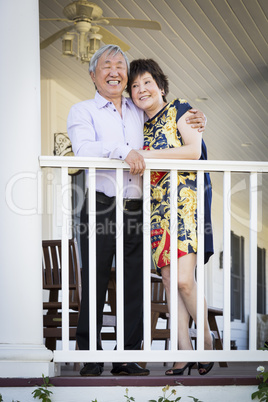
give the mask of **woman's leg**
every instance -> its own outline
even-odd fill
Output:
[[[192,253],[179,258],[178,263],[178,284],[179,292],[187,310],[192,318],[197,324],[197,286],[195,278],[196,254]],[[205,350],[212,350],[212,340],[209,327],[208,320],[208,314],[206,301],[204,298],[204,346]]]
[[[182,350],[191,350],[192,346],[191,341],[189,335],[189,322],[190,316],[188,311],[185,306],[184,302],[179,292],[178,293],[178,348]],[[170,265],[162,268],[161,271],[163,284],[166,292],[169,309],[170,312]],[[184,367],[186,363],[175,362],[173,368],[174,369],[178,369]],[[167,374],[172,374],[172,368],[171,370],[167,370]]]
[[[195,278],[196,255],[192,253],[178,258],[178,337],[179,349],[184,350],[188,350],[193,349],[189,335],[189,321],[190,315],[196,323],[197,313],[196,315],[197,307],[197,286]],[[212,349],[212,341],[208,322],[206,301],[204,301],[204,331],[205,344],[204,346],[206,350]],[[161,269],[162,277],[163,282],[167,296],[168,304],[170,299],[170,267],[169,265]],[[175,363],[174,368],[182,368],[186,363],[179,363]]]

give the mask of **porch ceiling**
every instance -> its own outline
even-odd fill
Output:
[[[268,13],[268,0],[194,0],[95,0],[96,4],[102,8],[104,17],[115,17],[159,20],[162,27],[161,31],[119,27],[106,28],[130,45],[130,49],[127,53],[130,60],[137,58],[154,58],[163,68],[170,80],[170,100],[176,97],[186,98],[193,106],[203,110],[209,120],[204,136],[209,152],[209,159],[230,160],[267,161],[268,149],[268,119],[267,115],[268,105],[268,49],[267,45],[268,33],[267,17]],[[72,58],[64,58],[61,54],[61,39],[41,51],[41,78],[52,78],[67,90],[82,100],[87,99],[94,88],[88,76],[87,66]],[[62,10],[72,0],[40,0],[40,18],[64,18]],[[48,22],[40,21],[40,35],[41,41],[65,26],[66,22]],[[268,227],[268,174],[262,179],[263,205],[263,218]],[[216,181],[213,189],[220,191],[221,184]],[[240,208],[248,208],[248,202],[242,200]]]

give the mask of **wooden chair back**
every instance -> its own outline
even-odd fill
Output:
[[[47,310],[43,317],[44,335],[46,347],[52,350],[56,350],[56,340],[61,338],[61,300],[62,278],[61,247],[61,240],[42,240],[43,256],[42,262],[43,278],[43,289],[48,292],[48,301],[43,303],[43,310]],[[81,272],[78,249],[77,243],[75,239],[69,239],[69,305],[70,311],[69,315],[70,327],[70,339],[75,341],[76,330],[81,302]]]
[[[165,340],[165,349],[168,349],[168,344],[170,336],[169,323],[169,313],[166,295],[164,287],[162,281],[161,277],[160,277],[155,274],[151,273],[151,337],[152,341],[155,340]],[[165,328],[159,329],[157,327],[157,323],[160,318],[166,321]]]

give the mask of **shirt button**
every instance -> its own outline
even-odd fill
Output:
[[[125,144],[128,145],[129,145],[129,143]]]
[[[120,159],[122,159],[122,156],[119,156]]]
[[[131,182],[131,179],[129,179],[129,182]]]

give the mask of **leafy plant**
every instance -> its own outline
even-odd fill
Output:
[[[53,385],[49,383],[49,377],[44,377],[44,375],[42,375],[43,379],[43,385],[38,388],[32,392],[34,399],[38,399],[43,401],[44,402],[51,402],[50,396],[53,392],[47,389],[49,387],[53,386]]]
[[[259,372],[261,373],[255,378],[260,379],[261,382],[258,386],[258,391],[254,392],[251,396],[252,400],[256,398],[257,397],[258,398],[260,402],[268,402],[268,381],[267,383],[268,377],[268,373],[263,366],[259,366],[257,369],[258,373]]]
[[[167,397],[166,394],[169,390],[170,386],[168,385],[167,385],[162,389],[163,392],[163,396],[158,398],[158,400],[151,400],[148,402],[177,402],[181,400],[181,397],[179,397],[175,399],[170,400],[169,398],[173,395],[176,395],[176,390],[174,389],[172,389],[170,394]]]
[[[0,402],[4,402],[3,397],[2,399],[2,394],[0,394]],[[16,401],[12,400],[12,402],[21,402],[17,400]]]
[[[125,391],[126,393],[127,394],[123,396],[125,397],[127,402],[134,401],[136,400],[132,397],[129,397],[128,392],[129,391],[127,387]]]
[[[268,341],[267,341],[263,344],[265,345],[261,348],[260,349],[260,350],[267,351],[268,351]]]
[[[50,396],[53,392],[47,389],[49,387],[54,386],[49,383],[49,377],[45,377],[42,374],[43,380],[43,384],[32,392],[34,399],[38,399],[44,402],[52,402]],[[177,397],[176,399],[170,399],[173,395],[176,396],[176,390],[174,389],[171,390],[169,395],[166,395],[171,386],[167,385],[162,389],[163,393],[163,396],[159,397],[157,401],[153,399],[147,402],[179,402],[181,399],[181,397]],[[265,383],[268,378],[268,373],[266,373],[264,367],[260,366],[257,370],[262,372],[257,378],[261,378],[265,377]],[[126,387],[124,398],[126,398],[126,402],[135,402],[135,398],[129,396],[128,392],[130,391]],[[200,400],[192,396],[187,396],[193,400],[193,402],[203,402]],[[260,399],[261,402],[268,402],[267,393],[266,394],[266,399]],[[257,391],[256,393],[252,394],[252,399],[259,395]],[[0,402],[4,402],[1,393],[0,395]],[[90,402],[98,402],[96,398]],[[21,402],[16,400],[17,401],[12,400],[12,402]],[[266,384],[267,389],[268,389],[268,385]]]
[[[259,385],[258,386],[258,391],[254,392],[251,396],[252,400],[256,398],[256,397],[262,402],[267,402],[268,400],[268,372],[266,371],[264,366],[258,366],[257,371],[261,373],[255,377],[261,381]],[[268,351],[268,342],[267,340],[264,344],[263,348],[261,348],[261,350]]]

